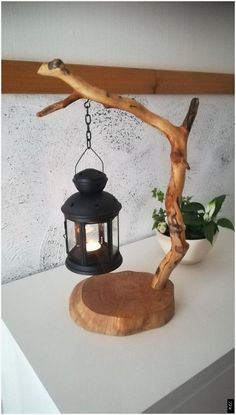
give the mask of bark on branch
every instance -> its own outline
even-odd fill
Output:
[[[188,136],[197,113],[199,102],[198,98],[193,98],[186,116],[181,126],[176,126],[164,118],[150,111],[144,106],[134,99],[113,94],[110,94],[106,91],[98,88],[89,84],[81,78],[73,76],[60,59],[54,59],[53,61],[41,65],[37,74],[58,78],[71,86],[74,92],[67,98],[44,109],[36,115],[43,116],[57,110],[65,107],[79,98],[84,98],[92,100],[102,104],[106,107],[119,109],[131,113],[143,121],[163,132],[171,144],[171,175],[166,195],[165,201],[172,246],[171,249],[163,259],[157,269],[152,282],[152,287],[156,289],[160,289],[164,288],[171,273],[184,256],[188,249],[188,245],[185,238],[185,227],[179,205],[179,201],[184,186],[186,169],[189,169],[187,158],[187,144]]]

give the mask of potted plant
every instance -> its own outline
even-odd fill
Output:
[[[226,195],[222,195],[217,197],[216,197],[207,204],[206,207],[200,203],[192,200],[192,196],[182,196],[179,204],[180,208],[186,228],[185,231],[186,239],[190,246],[185,256],[181,262],[183,264],[193,264],[201,261],[207,254],[210,250],[217,236],[219,230],[219,226],[234,230],[234,226],[230,220],[222,217],[218,219],[218,214],[220,211],[226,197]],[[169,251],[171,246],[170,235],[167,220],[166,210],[161,206],[158,211],[155,207],[152,214],[153,222],[153,227],[156,231],[159,239],[160,244],[165,253]],[[158,202],[163,203],[165,198],[164,193],[155,187],[152,191],[152,197],[158,200]]]

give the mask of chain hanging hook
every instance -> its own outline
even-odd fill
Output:
[[[91,144],[91,140],[92,136],[90,128],[91,121],[91,117],[89,113],[90,104],[90,100],[88,99],[89,100],[85,101],[84,106],[86,108],[85,121],[87,128],[86,135],[87,147],[78,160],[75,166],[75,173],[76,175],[76,170],[78,165],[82,158],[88,150],[91,150],[101,162],[102,166],[102,172],[104,172],[104,165],[103,161],[100,157],[92,147]]]

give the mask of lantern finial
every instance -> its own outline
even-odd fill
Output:
[[[101,192],[104,189],[108,179],[107,178],[106,174],[102,172],[95,169],[89,168],[84,170],[83,170],[78,173],[76,173],[73,179],[73,181],[77,189],[82,193],[88,193],[88,194]]]

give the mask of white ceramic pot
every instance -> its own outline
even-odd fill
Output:
[[[186,240],[189,244],[189,248],[187,252],[181,262],[181,264],[192,265],[190,264],[195,264],[202,261],[207,255],[212,248],[212,244],[206,239],[200,239],[198,240]],[[171,246],[171,242],[170,237],[160,233],[159,231],[156,231],[160,245],[163,251],[166,253],[170,250]],[[213,240],[213,244],[217,238],[218,232],[214,236]]]

